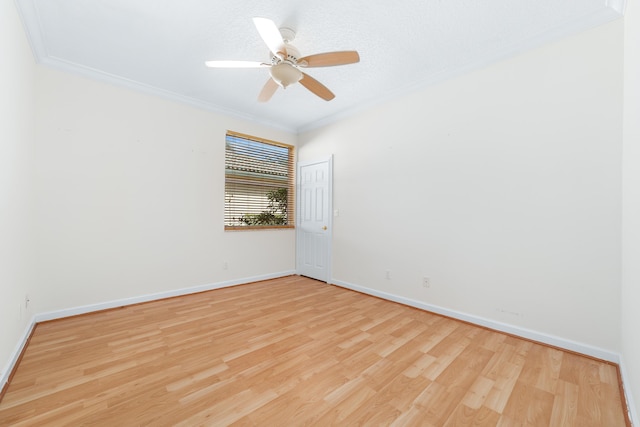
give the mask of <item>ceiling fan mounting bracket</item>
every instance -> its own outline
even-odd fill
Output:
[[[295,39],[296,33],[294,30],[288,27],[281,27],[283,28],[279,28],[279,30],[283,40],[286,42],[284,43],[289,43],[293,41]]]

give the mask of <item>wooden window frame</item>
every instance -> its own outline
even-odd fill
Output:
[[[225,231],[236,231],[286,229],[295,229],[295,155],[294,146],[271,140],[228,130],[225,136],[225,200],[224,227]],[[236,176],[234,180],[234,171],[240,171],[238,167],[230,167],[230,159],[228,149],[228,145],[229,137],[250,141],[256,143],[288,149],[287,166],[286,165],[287,174],[287,182],[286,186],[287,190],[286,224],[278,225],[232,225],[228,224],[232,218],[235,222],[239,221],[234,217],[230,216],[239,209],[229,207],[231,193],[227,190],[235,185],[237,189],[240,185],[253,186],[257,188],[262,186],[258,183],[263,179],[257,178],[250,182],[242,183],[240,179]],[[257,206],[248,206],[245,212],[253,212]],[[270,185],[277,188],[274,184],[267,184],[266,179],[263,187],[268,188]],[[250,214],[244,213],[243,216]],[[253,175],[259,175],[254,172]],[[252,193],[256,191],[253,188]]]

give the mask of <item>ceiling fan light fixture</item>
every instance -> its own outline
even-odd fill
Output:
[[[295,67],[287,63],[281,63],[279,64],[273,65],[270,69],[271,76],[276,83],[283,88],[300,81],[303,75],[301,71]]]

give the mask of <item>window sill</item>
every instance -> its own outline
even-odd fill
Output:
[[[267,230],[290,229],[295,229],[295,225],[288,225],[286,226],[225,226],[224,229],[226,231],[252,231]]]

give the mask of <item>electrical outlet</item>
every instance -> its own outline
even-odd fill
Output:
[[[385,277],[386,279],[390,280],[391,278],[391,272],[390,270],[386,270]]]
[[[430,288],[431,284],[430,279],[427,277],[423,277],[422,284],[424,288]]]
[[[25,294],[24,307],[25,309],[29,309],[28,308],[30,301],[28,294],[26,296]]]
[[[224,261],[223,264],[223,270],[227,270],[229,269],[229,265],[228,261]]]

